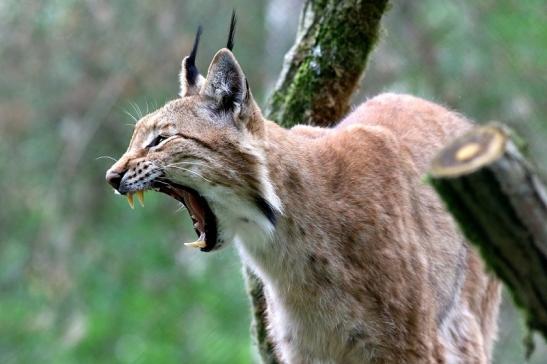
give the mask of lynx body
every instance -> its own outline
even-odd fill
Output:
[[[184,59],[181,76],[181,96],[138,122],[127,152],[107,171],[107,179],[120,193],[129,195],[152,188],[166,193],[184,203],[194,219],[198,240],[191,245],[209,252],[233,241],[245,265],[249,266],[264,283],[269,331],[279,358],[286,363],[484,363],[490,360],[499,300],[499,284],[486,273],[477,255],[463,238],[438,199],[422,178],[432,157],[441,146],[471,126],[464,118],[437,105],[412,96],[384,94],[365,102],[332,129],[298,126],[288,130],[264,119],[250,92],[245,76],[230,50],[222,49],[215,55],[205,79],[194,68],[192,55]]]

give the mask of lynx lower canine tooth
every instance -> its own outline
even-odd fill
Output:
[[[135,209],[134,208],[133,193],[128,192],[126,196],[129,204],[131,208],[131,209]]]
[[[206,245],[205,241],[201,240],[196,240],[198,241],[188,243],[184,243],[185,247],[186,246],[197,248],[205,248],[206,246]]]
[[[136,192],[137,197],[141,206],[144,207],[144,194],[143,190],[140,190]]]

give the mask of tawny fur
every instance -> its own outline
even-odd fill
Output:
[[[178,183],[194,188],[208,201],[219,222],[219,244],[234,241],[242,259],[264,281],[269,329],[281,361],[288,363],[485,363],[490,361],[499,302],[499,283],[486,273],[479,257],[464,239],[436,195],[423,179],[431,159],[440,148],[472,125],[462,117],[438,105],[412,96],[385,94],[366,101],[331,130],[301,125],[288,130],[263,118],[244,82],[244,76],[229,50],[221,50],[215,57],[201,88],[183,87],[188,93],[138,122],[128,150],[110,171],[123,171],[138,189],[145,189],[160,172]],[[258,193],[276,211],[277,221],[274,225],[255,207],[253,198]],[[239,103],[227,111],[215,112],[216,100],[237,89]],[[157,147],[147,149],[146,145],[160,132],[172,136]]]

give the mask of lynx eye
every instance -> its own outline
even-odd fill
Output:
[[[163,141],[168,138],[167,136],[159,135],[158,134],[146,147],[146,148],[150,148],[154,147],[158,145]]]

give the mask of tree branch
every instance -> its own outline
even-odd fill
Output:
[[[504,281],[515,301],[525,311],[528,326],[541,332],[547,339],[547,190],[531,166],[523,157],[511,139],[508,129],[500,125],[492,125],[475,128],[441,151],[432,164],[430,172],[430,181],[444,201],[469,240],[479,248],[483,258],[491,269]]]

